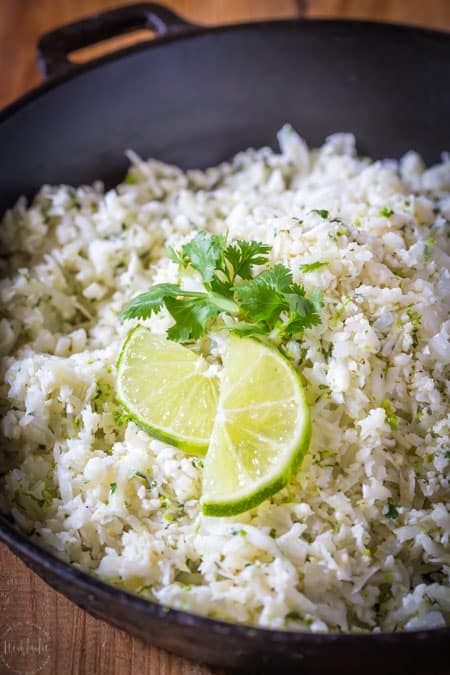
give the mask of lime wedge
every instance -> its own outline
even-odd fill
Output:
[[[218,378],[207,374],[208,364],[206,360],[181,345],[153,334],[150,330],[142,326],[137,326],[127,337],[118,360],[117,369],[117,397],[133,421],[144,429],[152,436],[190,453],[204,455],[207,450],[216,412],[218,393]]]
[[[226,355],[216,417],[207,456],[204,461],[203,488],[203,513],[213,516],[232,516],[254,507],[284,487],[297,470],[309,444],[311,429],[309,413],[299,375],[290,364],[279,352],[252,339],[231,337]]]

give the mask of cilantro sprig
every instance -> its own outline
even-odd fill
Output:
[[[232,321],[227,322],[227,330],[242,335],[272,335],[280,340],[296,336],[320,322],[319,312],[323,305],[322,293],[316,288],[308,296],[304,287],[294,282],[291,270],[280,263],[269,267],[269,255],[271,247],[260,242],[238,240],[228,243],[225,236],[200,232],[178,251],[170,249],[167,255],[183,269],[191,268],[199,272],[205,291],[188,291],[177,284],[165,283],[157,284],[131,301],[121,314],[122,319],[147,319],[165,306],[175,323],[168,329],[168,338],[176,341],[187,342],[198,339],[214,326],[220,314],[233,317]],[[264,266],[262,271],[256,272],[254,268]]]

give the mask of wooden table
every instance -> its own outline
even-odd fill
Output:
[[[222,670],[194,664],[147,645],[121,631],[93,618],[51,589],[9,552],[4,545],[0,545],[0,652],[5,656],[0,662],[0,673],[7,675],[11,672],[50,675],[190,675],[225,674]],[[450,0],[327,0],[165,0],[166,4],[193,21],[206,24],[237,22],[255,19],[307,16],[370,18],[379,20],[400,21],[450,30]],[[121,4],[119,0],[0,0],[0,108],[40,82],[40,77],[35,61],[35,45],[39,36],[47,30],[85,15]],[[27,638],[34,641],[34,650],[27,647]],[[122,0],[122,4],[131,4],[130,0]]]

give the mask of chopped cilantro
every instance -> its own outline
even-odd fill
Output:
[[[230,534],[234,536],[238,535],[242,537],[246,536],[247,535],[247,531],[243,529],[232,528],[230,532]]]
[[[416,312],[412,311],[412,310],[409,306],[406,311],[408,317],[412,325],[412,329],[411,334],[413,347],[417,347],[419,342],[418,337],[418,330],[421,324],[422,320],[421,315]]]
[[[385,412],[385,419],[387,424],[393,429],[397,429],[398,425],[399,419],[395,412],[394,408],[389,400],[383,400],[381,405]]]
[[[327,266],[327,262],[316,261],[316,262],[305,264],[300,265],[300,270],[304,273],[308,273],[316,270],[321,268],[325,266]]]
[[[117,488],[117,484],[116,482],[112,482],[111,484],[110,482],[110,493],[113,494],[115,493]]]
[[[316,214],[323,218],[324,219],[328,219],[329,215],[329,211],[325,209],[313,209],[311,212]]]
[[[435,240],[431,237],[430,236],[424,246],[423,254],[425,258],[429,258],[431,255],[433,251]]]
[[[301,621],[302,619],[302,617],[300,613],[294,610],[288,613],[285,618],[289,620],[296,621]]]
[[[388,518],[394,519],[398,518],[399,514],[398,508],[396,504],[394,503],[393,499],[389,497],[387,501],[387,509],[386,514]]]
[[[275,528],[271,528],[269,534],[270,537],[274,539],[277,537],[277,532]]]
[[[384,207],[380,210],[379,214],[387,218],[392,217],[390,216],[394,215],[394,211],[392,209],[385,207]]]
[[[113,419],[116,425],[120,427],[121,426],[128,421],[129,418],[127,414],[123,412],[119,409],[115,409],[112,413]]]

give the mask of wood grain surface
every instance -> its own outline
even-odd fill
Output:
[[[0,674],[21,673],[54,675],[224,675],[224,671],[192,663],[145,644],[121,631],[93,618],[47,586],[4,547],[0,546]],[[204,24],[226,23],[268,18],[307,17],[373,18],[379,20],[397,21],[450,30],[450,0],[166,0],[166,4],[192,21]],[[40,82],[40,77],[35,61],[35,47],[38,37],[48,30],[85,15],[122,4],[133,4],[127,0],[62,0],[0,0],[0,108]],[[98,54],[93,49],[82,54],[83,58]]]

